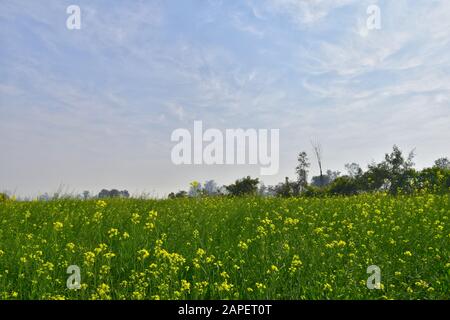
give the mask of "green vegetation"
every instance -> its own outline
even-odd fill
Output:
[[[169,194],[169,198],[174,198],[223,195],[241,196],[258,194],[262,196],[293,197],[303,196],[310,197],[318,197],[336,195],[353,195],[365,193],[387,192],[394,195],[401,194],[414,194],[426,192],[437,194],[445,194],[450,192],[450,161],[446,158],[437,159],[432,167],[419,170],[414,169],[414,151],[410,152],[408,156],[404,157],[402,152],[395,144],[391,153],[385,154],[384,160],[378,163],[374,162],[368,165],[366,172],[356,163],[345,164],[347,174],[343,175],[338,171],[327,170],[324,175],[322,171],[323,163],[321,146],[317,143],[312,146],[320,169],[320,175],[312,177],[308,184],[308,176],[310,163],[306,152],[300,152],[297,158],[297,165],[295,169],[297,177],[295,181],[290,181],[287,176],[284,182],[271,186],[266,187],[259,180],[248,177],[241,179],[230,185],[218,188],[214,181],[207,181],[203,189],[199,182],[194,181],[189,192],[181,191]],[[258,191],[258,183],[260,186]]]
[[[95,200],[15,201],[11,199],[0,202],[0,299],[11,299],[264,299],[448,299],[450,290],[450,200],[449,195],[437,195],[421,192],[414,195],[363,194],[358,196],[310,198],[238,197],[205,197],[161,200],[116,199]],[[69,290],[66,286],[69,265],[78,265],[81,271],[81,289]],[[369,276],[367,267],[377,265],[381,271],[381,289],[367,289],[366,282]]]

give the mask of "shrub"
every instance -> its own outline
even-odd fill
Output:
[[[0,202],[3,202],[9,199],[8,195],[5,193],[0,193]]]
[[[356,180],[351,178],[347,176],[342,176],[344,177],[339,177],[335,179],[329,187],[328,190],[329,193],[335,195],[353,195],[358,193],[359,188]]]

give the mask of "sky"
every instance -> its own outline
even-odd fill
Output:
[[[283,181],[286,176],[295,179],[296,155],[304,149],[314,161],[310,140],[320,141],[323,151],[323,168],[345,172],[344,163],[357,162],[363,167],[372,161],[380,161],[395,143],[407,153],[415,147],[417,168],[431,166],[436,158],[450,155],[450,0],[369,0],[176,0],[158,1],[70,0],[14,1],[0,0],[0,190],[23,196],[33,196],[62,189],[66,192],[98,191],[103,188],[127,189],[133,194],[147,193],[154,196],[163,196],[170,192],[188,188],[189,182],[213,179],[220,184],[227,184],[243,176],[259,177],[268,185]],[[174,165],[171,160],[171,133],[178,128],[193,130],[194,120],[201,120],[204,127],[222,130],[237,128],[280,129],[280,170],[276,176],[259,176],[259,165]],[[81,10],[81,30],[71,30],[66,27],[68,5],[78,5]],[[371,4],[380,7],[381,29],[367,29],[368,8]],[[312,160],[311,175],[319,172]]]

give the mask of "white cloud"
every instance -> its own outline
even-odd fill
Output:
[[[231,20],[233,25],[236,29],[241,31],[252,35],[258,38],[263,38],[264,36],[264,31],[252,24],[245,21],[244,20],[243,14],[239,12],[236,12],[231,16]]]
[[[357,0],[268,0],[268,7],[277,13],[279,13],[287,16],[296,24],[300,26],[313,24],[325,18],[334,10],[338,8],[357,3]]]
[[[168,103],[167,105],[170,113],[178,118],[178,120],[183,121],[185,116],[185,113],[184,108],[180,105],[176,103]]]

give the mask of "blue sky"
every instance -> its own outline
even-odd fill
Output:
[[[344,171],[344,163],[357,162],[364,166],[372,160],[379,161],[395,142],[405,151],[416,148],[416,167],[430,166],[437,157],[450,156],[450,2],[431,0],[409,1],[299,0],[107,1],[0,1],[0,151],[0,189],[26,195],[55,191],[62,183],[67,191],[98,190],[102,188],[118,188],[160,195],[186,187],[190,181],[212,179],[223,184],[247,174],[258,176],[259,166],[176,166],[171,163],[170,152],[174,144],[170,139],[171,132],[178,128],[192,129],[194,120],[202,120],[205,128],[280,128],[280,174],[262,178],[268,185],[294,176],[296,154],[304,149],[312,156],[310,139],[318,139],[322,145],[325,168]],[[381,10],[381,30],[366,30],[367,6],[377,4]],[[66,9],[71,3],[81,7],[81,30],[68,30]]]

